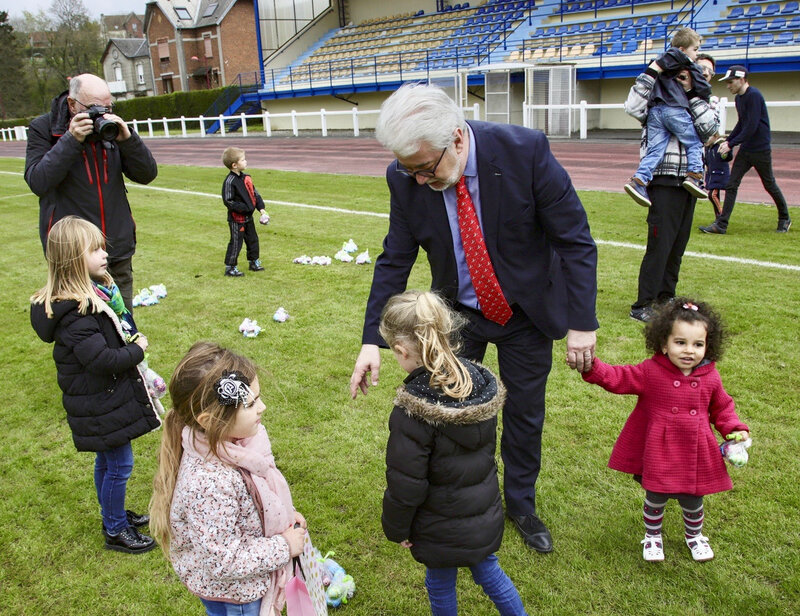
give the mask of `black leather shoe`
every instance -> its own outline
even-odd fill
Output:
[[[150,520],[149,515],[145,514],[140,515],[130,510],[126,510],[126,514],[128,525],[136,528],[140,528],[144,526],[148,525]],[[109,537],[108,533],[104,525],[102,525],[102,531],[105,538]]]
[[[128,524],[136,528],[140,528],[149,524],[150,519],[149,515],[145,514],[140,515],[130,510],[126,510],[126,513]]]
[[[132,527],[128,527],[116,535],[110,535],[106,533],[105,548],[126,553],[137,554],[149,551],[156,547],[156,543],[153,538],[142,534]]]
[[[541,553],[548,553],[553,551],[553,545],[551,536],[549,531],[543,522],[534,514],[519,516],[509,516],[523,539],[527,546]]]

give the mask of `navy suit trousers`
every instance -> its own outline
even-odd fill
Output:
[[[483,317],[480,312],[458,305],[456,309],[469,319],[469,323],[462,332],[463,345],[460,354],[469,359],[483,361],[488,343],[494,343],[497,349],[500,378],[507,389],[507,397],[502,416],[501,454],[504,465],[504,492],[507,515],[524,515],[536,512],[535,487],[541,464],[541,441],[545,412],[545,395],[546,383],[552,364],[552,340],[539,331],[520,308],[514,304],[514,314],[504,327]]]

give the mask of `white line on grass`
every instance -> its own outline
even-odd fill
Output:
[[[761,267],[794,271],[800,271],[800,266],[772,262],[695,252],[686,251],[685,256]],[[267,203],[347,214],[369,216],[383,218],[389,218],[388,214],[308,204],[273,200],[263,200]],[[150,186],[133,183],[128,183],[127,186],[141,189],[206,197],[216,199],[221,199],[221,195],[201,192]],[[645,250],[645,246],[629,243],[595,239],[596,244],[624,248],[635,249],[641,251]],[[0,173],[12,175],[23,175],[17,172],[0,171]]]
[[[1,197],[0,196],[0,200],[12,199],[19,198],[29,197],[33,197],[35,196],[33,193],[29,192],[27,193],[20,194]]]

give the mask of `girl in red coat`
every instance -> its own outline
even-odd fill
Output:
[[[595,358],[591,369],[581,375],[587,382],[598,384],[612,393],[638,395],[638,401],[614,446],[609,463],[610,468],[632,474],[645,487],[643,558],[648,561],[662,561],[664,557],[661,529],[665,506],[669,498],[677,499],[683,511],[686,544],[697,562],[713,559],[713,552],[702,532],[704,495],[729,490],[732,485],[710,424],[726,439],[740,441],[749,438],[749,428],[737,417],[733,400],[724,389],[714,363],[721,356],[724,333],[719,316],[704,303],[684,298],[674,298],[660,309],[645,329],[646,347],[654,352],[653,357],[637,365],[611,366]]]

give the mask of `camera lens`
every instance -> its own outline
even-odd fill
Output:
[[[108,141],[112,141],[116,139],[119,133],[119,127],[115,122],[101,117],[94,118],[94,131],[99,135],[102,140]]]

